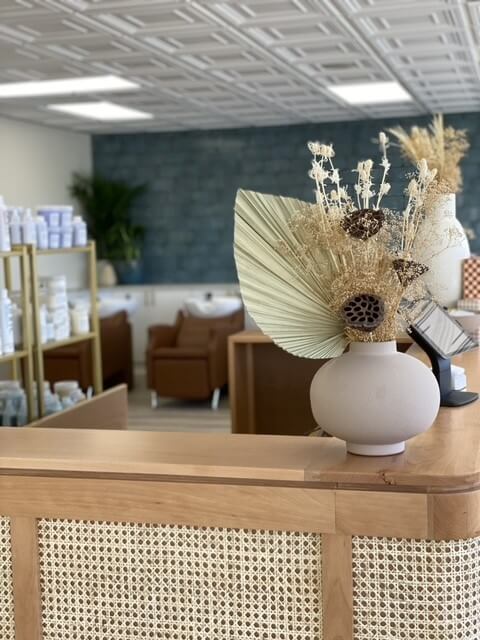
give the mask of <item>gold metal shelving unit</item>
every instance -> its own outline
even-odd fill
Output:
[[[0,364],[10,364],[11,378],[17,380],[22,377],[27,400],[27,417],[30,423],[34,418],[34,398],[33,387],[34,383],[33,372],[34,368],[33,361],[33,350],[32,329],[30,309],[31,299],[31,290],[29,274],[29,259],[28,246],[14,247],[10,252],[0,252],[0,257],[3,264],[4,274],[4,284],[10,293],[13,287],[12,264],[14,260],[19,260],[20,288],[20,301],[22,309],[22,325],[23,341],[22,348],[13,353],[0,356]]]
[[[41,418],[45,415],[44,392],[44,353],[55,348],[63,347],[91,340],[92,348],[92,362],[94,389],[96,396],[103,391],[103,385],[100,335],[100,328],[97,303],[96,248],[94,241],[89,243],[86,247],[66,249],[37,250],[34,246],[27,246],[30,265],[32,287],[32,311],[34,332],[33,347],[33,358],[35,365],[38,405],[38,414]],[[91,332],[73,337],[63,340],[50,342],[42,344],[41,337],[38,256],[59,255],[84,254],[88,260],[88,279],[90,295],[91,317]]]

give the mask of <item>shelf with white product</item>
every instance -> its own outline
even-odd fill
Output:
[[[92,346],[92,364],[93,384],[95,395],[101,394],[103,387],[103,383],[100,338],[100,329],[97,304],[96,255],[95,242],[89,242],[87,246],[81,247],[50,249],[38,249],[32,245],[27,248],[30,260],[30,271],[32,283],[32,306],[34,322],[34,354],[38,392],[39,416],[43,417],[45,413],[45,401],[43,392],[45,379],[44,370],[44,353],[51,350],[90,341]],[[91,328],[89,332],[71,336],[61,340],[55,340],[44,343],[41,340],[42,333],[40,317],[39,267],[38,258],[42,256],[53,256],[61,254],[69,255],[78,254],[84,254],[88,261]]]
[[[37,249],[35,253],[39,256],[49,255],[72,254],[77,254],[81,253],[85,254],[89,253],[91,249],[89,245],[86,246],[78,247],[63,248],[53,249]]]
[[[90,332],[85,334],[75,336],[71,336],[63,340],[57,340],[48,342],[41,345],[42,351],[46,351],[62,347],[68,346],[89,340],[93,340],[96,336],[95,332]]]
[[[21,330],[23,335],[22,344],[13,352],[0,354],[0,364],[10,365],[10,373],[11,379],[16,380],[22,379],[27,401],[27,418],[30,422],[34,416],[33,373],[34,368],[33,361],[32,316],[29,312],[31,302],[29,272],[29,261],[28,250],[26,246],[14,246],[11,250],[0,252],[0,262],[3,266],[4,282],[5,289],[11,292],[13,288],[13,277],[12,272],[14,261],[18,260],[20,281],[20,305],[22,309],[22,321]]]
[[[12,353],[0,355],[0,364],[5,363],[12,362],[16,360],[20,360],[28,357],[29,353],[27,350],[19,350]]]

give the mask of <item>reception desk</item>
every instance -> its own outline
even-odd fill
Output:
[[[479,403],[460,409],[442,409],[433,429],[409,442],[404,455],[373,459],[346,455],[344,444],[333,438],[52,429],[0,429],[0,637],[4,640],[476,640],[480,637],[480,407]],[[477,353],[463,358],[471,370],[479,370]]]

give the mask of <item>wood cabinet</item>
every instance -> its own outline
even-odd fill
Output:
[[[244,331],[229,337],[229,392],[233,433],[247,433],[289,435],[309,435],[317,426],[311,413],[309,391],[311,382],[315,374],[326,360],[320,360],[296,357],[280,348],[267,336],[259,331]],[[404,351],[412,345],[411,340],[406,337],[398,340],[398,349]]]
[[[309,389],[311,381],[323,361],[295,357],[274,344],[269,337],[258,331],[245,331],[229,337],[229,391],[233,433],[249,433],[291,435],[306,435],[317,426],[310,410]]]

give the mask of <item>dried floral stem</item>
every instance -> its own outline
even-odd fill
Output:
[[[444,193],[459,192],[462,186],[462,176],[460,166],[460,162],[470,147],[465,130],[457,130],[450,126],[444,126],[443,114],[436,114],[428,128],[412,127],[409,132],[402,127],[395,127],[388,130],[396,139],[403,155],[416,166],[422,159],[426,160],[430,169],[436,169],[438,183]]]

